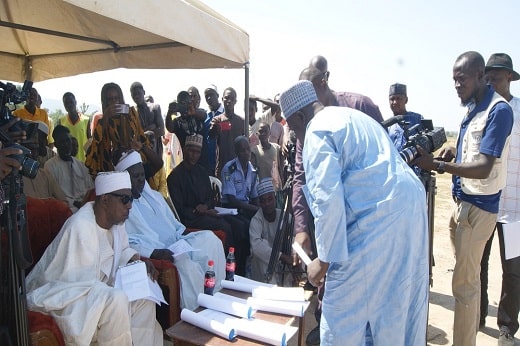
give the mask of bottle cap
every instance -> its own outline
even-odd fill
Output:
[[[233,254],[235,250],[234,247],[230,247],[229,250],[229,252],[233,252]]]
[[[214,261],[213,260],[209,260],[208,263],[209,266],[214,266]]]

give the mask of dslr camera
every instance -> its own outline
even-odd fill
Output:
[[[32,87],[32,81],[25,80],[22,89],[18,90],[13,84],[0,82],[0,127],[4,126],[14,118],[10,109],[14,109],[15,105],[26,101]],[[10,155],[10,157],[15,159],[21,164],[21,174],[26,177],[33,179],[36,175],[39,167],[39,163],[30,157],[31,151],[21,144],[14,142],[7,134],[0,130],[0,139],[4,147],[14,147],[22,150],[22,154]],[[27,138],[25,142],[28,143],[37,141],[37,137],[38,124],[36,123],[21,120],[9,128],[7,132],[25,131]]]
[[[409,164],[419,155],[417,148],[419,146],[429,153],[432,153],[437,150],[440,149],[447,140],[444,128],[440,127],[434,129],[432,120],[421,120],[422,122],[411,127],[404,133],[411,133],[410,137],[406,138],[406,143],[400,153],[400,155],[405,162]]]

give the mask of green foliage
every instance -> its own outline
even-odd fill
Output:
[[[55,127],[58,122],[59,118],[63,116],[64,114],[64,113],[61,109],[57,109],[52,112],[51,112],[48,110],[47,110],[50,120],[51,118],[54,125]]]

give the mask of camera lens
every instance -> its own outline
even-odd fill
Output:
[[[400,152],[401,159],[402,158],[406,163],[410,163],[418,154],[418,150],[414,147],[409,147],[404,149]]]
[[[27,156],[26,156],[22,159],[21,166],[21,174],[26,177],[33,179],[36,177],[39,167],[39,162],[34,160],[31,158]]]

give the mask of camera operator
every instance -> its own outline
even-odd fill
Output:
[[[166,117],[165,124],[168,131],[176,135],[181,145],[181,148],[184,150],[186,139],[187,137],[198,134],[204,137],[204,119],[200,116],[191,99],[190,94],[186,91],[181,91],[177,96],[177,100],[170,103]],[[202,151],[198,163],[207,169],[208,167],[206,143],[203,143]],[[179,116],[172,117],[176,112]]]
[[[506,183],[507,165],[503,164],[508,158],[509,143],[513,122],[513,112],[510,105],[491,86],[487,86],[484,75],[485,67],[484,59],[479,53],[470,51],[462,54],[457,58],[453,67],[453,77],[455,88],[463,106],[467,108],[467,112],[461,123],[456,149],[451,147],[442,150],[438,159],[417,145],[420,155],[413,163],[425,170],[434,170],[441,174],[447,172],[453,175],[452,193],[456,206],[449,222],[449,228],[452,242],[454,246],[456,261],[453,274],[452,288],[455,299],[453,338],[453,345],[475,345],[478,326],[480,279],[480,264],[485,245],[493,230],[496,222],[501,192]],[[451,162],[454,157],[456,162]]]
[[[10,157],[13,155],[19,155],[23,153],[21,149],[12,147],[3,148],[3,145],[0,141],[0,180],[2,180],[6,177],[11,173],[13,169],[19,170],[21,167],[20,163],[17,159]]]
[[[420,124],[423,116],[420,114],[412,112],[406,110],[406,105],[408,101],[406,85],[397,83],[390,86],[389,91],[389,104],[394,116],[403,116],[403,121],[394,124],[388,128],[388,132],[391,139],[398,151],[401,151],[406,143],[409,136],[414,134],[412,133],[408,133],[408,129],[413,126]]]

